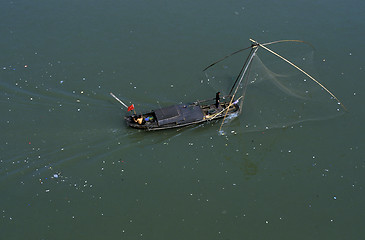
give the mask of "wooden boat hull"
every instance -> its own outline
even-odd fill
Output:
[[[240,109],[237,103],[229,105],[230,98],[222,100],[218,108],[215,105],[214,100],[209,100],[199,101],[189,104],[180,104],[154,110],[143,114],[126,116],[125,120],[128,126],[133,128],[146,130],[149,131],[161,130],[174,128],[178,128],[186,126],[199,124],[213,120],[223,118],[228,110],[227,116],[234,114],[239,113]]]

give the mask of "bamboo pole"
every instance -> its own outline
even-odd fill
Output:
[[[111,96],[125,107],[128,108],[128,106],[124,103],[112,93],[110,93]]]
[[[231,105],[236,94],[240,84],[242,80],[245,76],[249,66],[250,66],[251,63],[253,58],[258,50],[258,48],[256,47],[249,57],[249,59],[250,60],[246,61],[246,66],[241,76],[239,83],[238,83],[234,93],[231,98],[229,106]],[[220,132],[224,123],[224,121],[228,113],[228,108],[227,110],[224,117],[219,130]]]

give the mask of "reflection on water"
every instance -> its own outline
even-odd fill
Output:
[[[241,167],[241,169],[245,175],[249,176],[253,176],[257,174],[258,167],[252,162],[248,159],[245,159],[244,162],[243,167]]]

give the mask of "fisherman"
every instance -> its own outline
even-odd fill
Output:
[[[140,115],[137,119],[135,115],[133,118],[134,122],[139,123],[137,124],[141,125],[145,122],[143,118],[144,117]]]
[[[220,92],[217,92],[216,94],[215,101],[216,99],[215,105],[217,109],[219,107],[220,99]]]

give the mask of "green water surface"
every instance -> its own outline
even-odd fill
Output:
[[[364,103],[365,77],[364,54],[365,2],[356,0],[336,1],[186,1],[52,0],[46,1],[8,0],[0,2],[0,195],[0,239],[292,239],[363,239],[365,214]],[[251,118],[249,131],[245,121],[259,111],[255,103],[270,103],[261,90],[253,89],[242,114],[224,125],[225,136],[218,133],[220,121],[184,129],[149,133],[128,129],[121,118],[127,113],[108,93],[112,92],[128,104],[134,103],[138,112],[182,102],[214,97],[217,87],[204,85],[208,77],[201,72],[207,65],[231,52],[250,45],[249,38],[264,42],[282,39],[301,39],[315,45],[312,65],[313,74],[343,102],[349,111],[327,118],[315,117],[266,128],[275,120],[269,116],[265,117],[265,124],[255,127],[255,118]],[[292,115],[286,104],[273,103],[282,114]],[[269,66],[272,62],[262,54],[259,58]],[[290,55],[283,44],[277,50]]]

